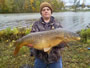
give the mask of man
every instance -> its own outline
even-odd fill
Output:
[[[35,57],[34,68],[48,68],[46,67],[51,68],[62,68],[62,58],[60,54],[60,51],[63,47],[64,49],[65,43],[64,45],[63,43],[55,47],[53,47],[50,53],[51,54],[47,54],[46,52],[39,50],[34,49],[32,48],[30,49],[31,53],[31,55],[34,55]],[[61,23],[56,22],[56,21],[53,16],[51,16],[53,12],[52,7],[48,2],[43,2],[42,4],[41,2],[40,9],[40,13],[42,17],[41,16],[40,20],[35,22],[32,27],[32,31],[30,32],[36,32],[50,30],[58,28],[62,28],[60,24]]]

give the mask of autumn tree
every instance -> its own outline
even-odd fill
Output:
[[[56,0],[0,0],[0,12],[39,12],[40,6],[41,3],[45,1],[49,2],[52,6],[55,11],[57,11],[62,10],[60,9],[64,7],[64,3],[63,2],[59,0],[60,1]]]
[[[35,11],[38,12],[39,12],[40,6],[40,1],[38,0],[36,1],[35,2]]]
[[[4,12],[5,8],[5,0],[0,0],[0,6],[1,12]]]
[[[13,12],[13,10],[14,0],[5,0],[5,6],[7,7],[5,7],[8,12]]]

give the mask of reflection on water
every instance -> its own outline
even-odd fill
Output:
[[[90,19],[89,21],[90,17],[90,14],[89,16],[90,12],[75,12],[77,13],[73,12],[66,12],[64,13],[60,13],[59,16],[57,12],[57,14],[54,14],[57,18],[61,23],[65,29],[73,31],[78,31],[82,29],[84,29],[88,27],[90,27]],[[60,21],[60,17],[62,20]]]
[[[56,19],[61,22],[62,25],[65,29],[73,31],[76,31],[87,28],[88,27],[90,27],[90,12],[59,12],[57,13],[53,13],[53,17],[54,15]],[[28,26],[28,27],[35,21],[40,18],[40,14],[38,13],[23,13],[25,14],[22,13],[20,14],[0,14],[0,30],[5,28],[10,27],[12,28],[18,26],[19,27]]]
[[[24,26],[28,26],[29,27],[32,24],[32,22],[34,22],[37,19],[38,19],[38,17],[40,17],[40,15],[38,13],[20,13],[20,14],[0,14],[0,31],[1,29],[4,29],[8,27],[14,28],[13,27],[24,27]],[[37,17],[37,16],[39,16]]]

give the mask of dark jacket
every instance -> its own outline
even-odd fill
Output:
[[[36,58],[42,59],[45,63],[52,63],[58,61],[58,58],[59,60],[61,55],[60,54],[60,49],[64,47],[65,46],[62,42],[62,44],[56,46],[52,48],[51,52],[49,53],[51,54],[48,54],[43,51],[31,48],[30,52],[31,50],[31,54],[32,52],[34,54]],[[45,23],[42,17],[41,17],[39,21],[37,21],[33,24],[31,32],[37,32],[50,30],[58,28],[62,28],[63,27],[59,24],[61,23],[56,22],[54,18],[55,17],[51,17],[51,19],[49,23]]]

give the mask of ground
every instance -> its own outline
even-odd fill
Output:
[[[13,46],[13,42],[6,41],[2,42],[4,41],[0,42],[0,68],[19,68],[25,65],[26,64],[32,66],[34,65],[34,57],[30,57],[30,53],[29,48],[24,46],[24,47],[20,49],[20,52],[16,55],[18,56],[14,56],[13,51],[14,53],[15,46]],[[88,50],[88,47],[90,47],[90,44],[85,44],[79,43],[73,42],[75,43],[69,43],[69,48],[66,47],[64,51],[62,53],[63,64],[63,68],[90,68],[90,50]]]

